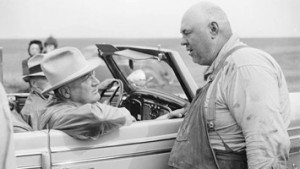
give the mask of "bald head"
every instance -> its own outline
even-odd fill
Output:
[[[194,5],[186,11],[182,19],[181,26],[181,32],[183,36],[182,41],[182,45],[188,46],[186,47],[192,57],[193,61],[201,65],[211,65],[218,53],[227,41],[228,41],[232,34],[231,27],[227,17],[225,13],[221,8],[214,4],[209,2],[201,2]]]
[[[194,5],[186,11],[182,20],[192,21],[195,26],[205,26],[209,24],[210,23],[215,22],[218,24],[219,28],[219,32],[225,35],[230,37],[232,33],[230,24],[226,14],[220,7],[210,2],[204,1]]]

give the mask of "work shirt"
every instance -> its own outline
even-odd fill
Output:
[[[30,126],[29,125],[29,124],[25,122],[21,115],[14,109],[15,110],[11,110],[12,120],[13,125],[13,129],[14,133],[18,133],[22,132],[33,131],[32,127]]]
[[[24,106],[21,111],[22,118],[23,118],[25,122],[31,126],[33,130],[38,130],[38,120],[41,113],[40,112],[46,108],[48,103],[48,98],[45,97],[47,96],[42,95],[41,90],[37,88],[33,88],[30,93],[25,102]]]
[[[209,131],[209,138],[213,149],[220,150],[226,150],[220,138],[221,137],[228,146],[233,150],[239,152],[246,149],[249,169],[268,168],[280,168],[285,165],[288,157],[290,144],[287,128],[290,122],[290,109],[289,96],[285,79],[282,71],[280,67],[270,55],[260,50],[248,47],[237,50],[226,59],[224,68],[217,74],[221,79],[213,81],[208,91],[205,103],[205,108],[207,109],[212,86],[217,82],[216,105],[216,114],[215,129],[220,135],[213,131]],[[227,43],[223,47],[215,60],[205,73],[206,77],[210,78],[210,74],[214,69],[225,53],[236,46],[245,45],[239,40],[237,36],[233,35]]]
[[[15,169],[16,167],[15,149],[14,144],[13,135],[13,131],[10,112],[7,98],[6,94],[1,83],[0,84],[0,134],[0,168],[3,169]]]
[[[47,108],[47,110],[41,115],[40,120],[39,128],[42,129],[47,129],[45,128],[61,130],[65,132],[71,136],[78,139],[96,139],[104,134],[109,132],[119,127],[124,125],[128,125],[135,121],[135,119],[126,108],[119,108],[99,103],[99,102],[92,104],[87,104],[79,106],[72,102],[65,102],[61,103],[55,104]]]

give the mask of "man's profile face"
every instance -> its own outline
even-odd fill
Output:
[[[97,102],[100,98],[100,95],[98,91],[99,80],[95,77],[95,72],[93,71],[79,78],[67,85],[70,89],[70,99],[75,102],[82,104],[93,103]]]
[[[211,59],[213,59],[211,55],[212,50],[212,46],[210,37],[208,24],[198,21],[196,21],[195,15],[192,14],[194,13],[188,13],[188,14],[184,16],[182,20],[181,25],[180,31],[182,35],[181,45],[186,46],[186,51],[187,49],[188,53],[192,58],[194,63],[196,63],[200,65],[211,65],[213,60]]]
[[[44,76],[33,76],[35,77],[31,77],[30,79],[32,86],[33,86],[42,90],[43,90],[50,85],[49,84],[49,83],[46,77]]]

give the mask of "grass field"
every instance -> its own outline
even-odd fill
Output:
[[[300,92],[300,38],[250,38],[241,40],[251,46],[264,50],[271,54],[278,62],[282,68],[286,78],[290,92]],[[3,71],[4,81],[3,83],[5,88],[8,93],[15,92],[22,92],[26,90],[28,86],[22,79],[21,61],[28,57],[27,50],[27,46],[30,40],[31,39],[0,39],[0,47],[3,47]],[[87,46],[98,43],[107,43],[129,45],[145,46],[158,47],[159,44],[163,48],[171,49],[179,52],[179,54],[183,57],[185,62],[196,81],[200,86],[203,82],[202,77],[203,71],[205,68],[193,63],[191,59],[187,54],[184,48],[180,46],[180,39],[100,39],[58,39],[59,43],[59,46],[73,46],[82,49]]]

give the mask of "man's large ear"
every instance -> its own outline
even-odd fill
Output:
[[[65,86],[61,86],[63,87],[58,88],[58,93],[59,91],[60,95],[67,99],[71,98],[70,97],[70,91],[69,87]]]
[[[219,30],[219,26],[217,22],[214,21],[209,24],[209,25],[211,37],[212,39],[216,38],[217,34],[218,36]]]

